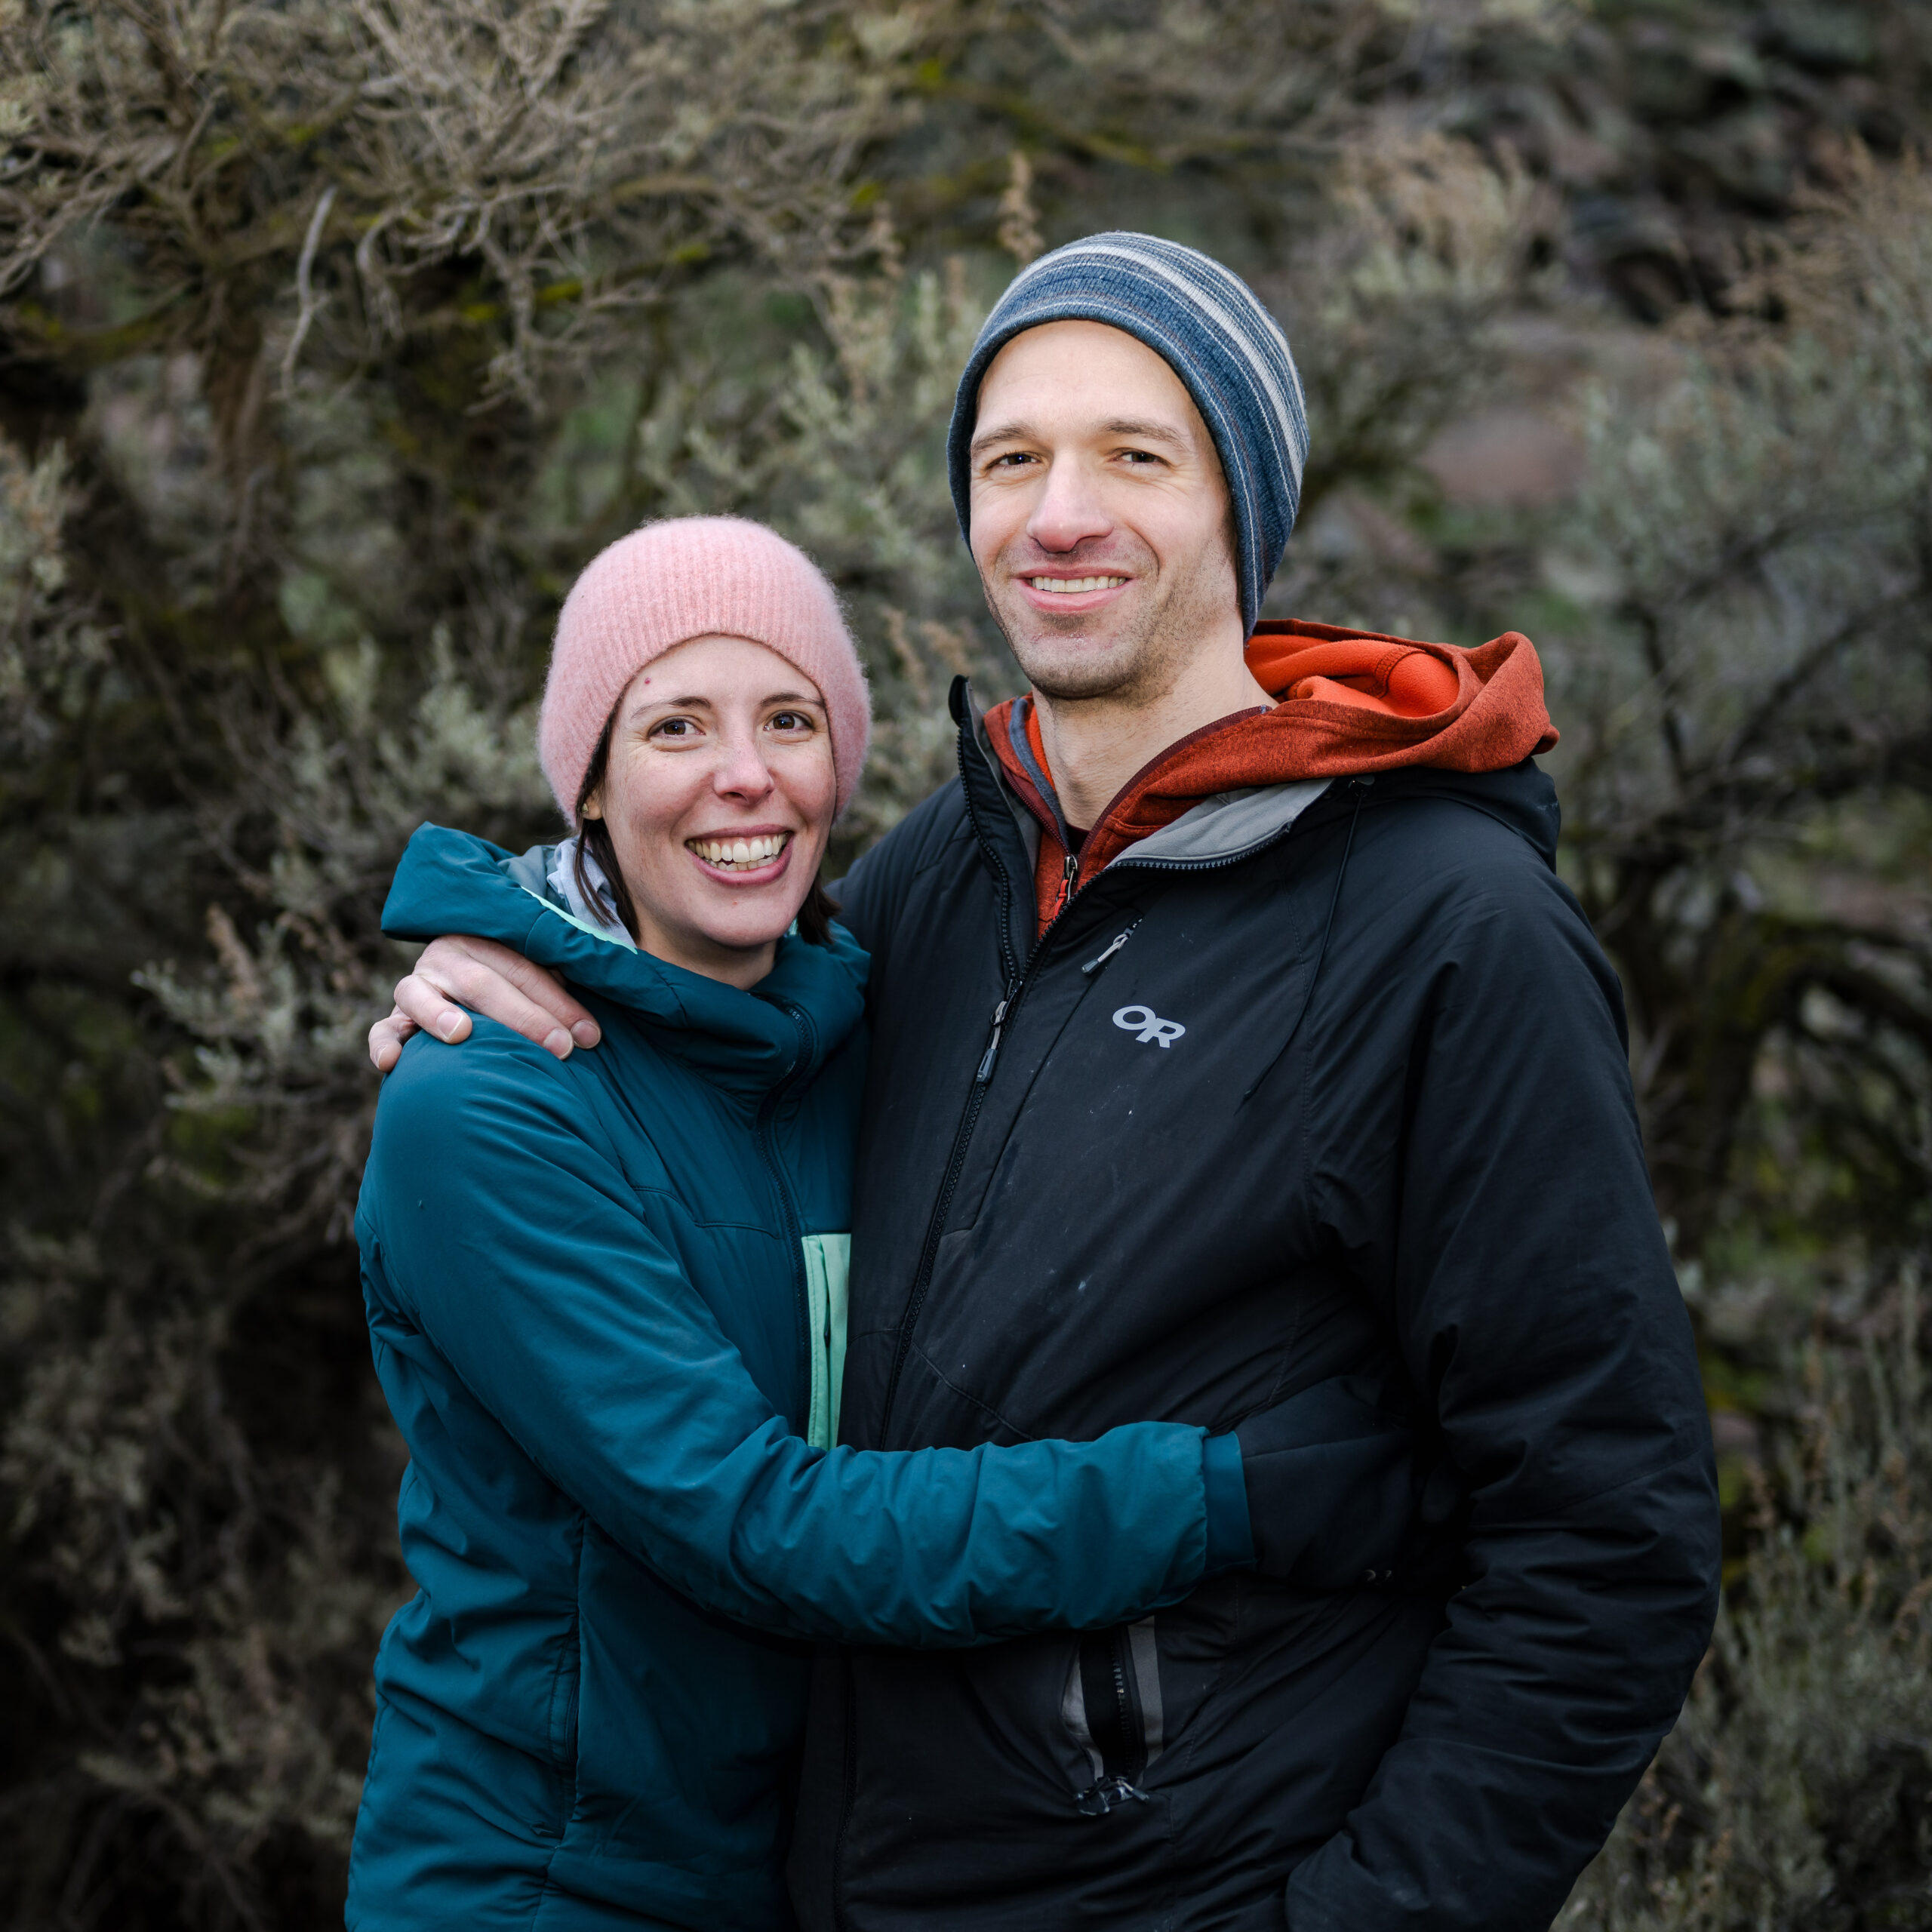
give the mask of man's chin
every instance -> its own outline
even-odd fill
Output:
[[[1140,654],[1118,641],[1096,641],[1091,650],[1066,649],[1067,639],[1055,638],[1044,648],[1015,649],[1014,655],[1033,690],[1047,698],[1068,702],[1122,695],[1138,687],[1144,671]]]
[[[1001,625],[1014,657],[1033,688],[1044,697],[1072,700],[1111,695],[1134,683],[1142,669],[1138,638],[1120,635],[1118,630],[1071,616],[1063,619],[1043,618],[1029,611],[1026,623]]]

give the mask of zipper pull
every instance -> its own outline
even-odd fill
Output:
[[[1146,1803],[1152,1801],[1149,1795],[1122,1775],[1109,1775],[1075,1795],[1075,1802],[1081,1814],[1091,1817],[1106,1816],[1117,1807],[1131,1800]]]
[[[1010,1001],[1010,997],[1001,999],[992,1017],[991,1038],[976,1075],[976,1084],[984,1084],[989,1078],[1000,1041],[1002,1023]]]
[[[1057,911],[1064,908],[1072,894],[1079,864],[1078,855],[1070,851],[1066,854],[1063,869],[1062,885]]]
[[[1133,928],[1130,928],[1116,936],[1100,954],[1080,969],[1083,975],[1092,975],[1127,943]]]

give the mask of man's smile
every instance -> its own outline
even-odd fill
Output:
[[[1137,580],[1129,574],[1091,571],[1077,574],[1032,571],[1016,573],[1013,580],[1026,604],[1039,613],[1078,614],[1099,610],[1121,598]]]

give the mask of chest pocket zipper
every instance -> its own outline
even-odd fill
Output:
[[[1164,1748],[1164,1726],[1155,1620],[1150,1617],[1134,1625],[1081,1637],[1063,1697],[1062,1718],[1092,1767],[1093,1781],[1075,1795],[1077,1808],[1084,1815],[1100,1817],[1128,1801],[1149,1801],[1137,1782]]]

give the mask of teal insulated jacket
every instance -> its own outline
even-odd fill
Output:
[[[842,1355],[849,1180],[865,1054],[865,955],[841,931],[829,949],[785,939],[769,977],[746,992],[663,963],[574,918],[547,882],[548,852],[518,858],[455,831],[425,826],[408,848],[385,912],[385,931],[410,939],[459,931],[500,940],[568,977],[603,1028],[603,1044],[562,1062],[484,1018],[460,1051],[415,1040],[383,1085],[356,1223],[377,1372],[411,1455],[398,1505],[402,1549],[419,1591],[389,1625],[377,1660],[377,1718],[352,1864],[347,1922],[353,1928],[670,1927],[761,1932],[791,1924],[781,1881],[813,1640],[911,1646],[972,1646],[1048,1626],[1115,1626],[1186,1594],[1210,1564],[1247,1555],[1250,1540],[1238,1446],[1189,1426],[1139,1423],[1083,1445],[1048,1441],[889,1455],[833,1447]]]

